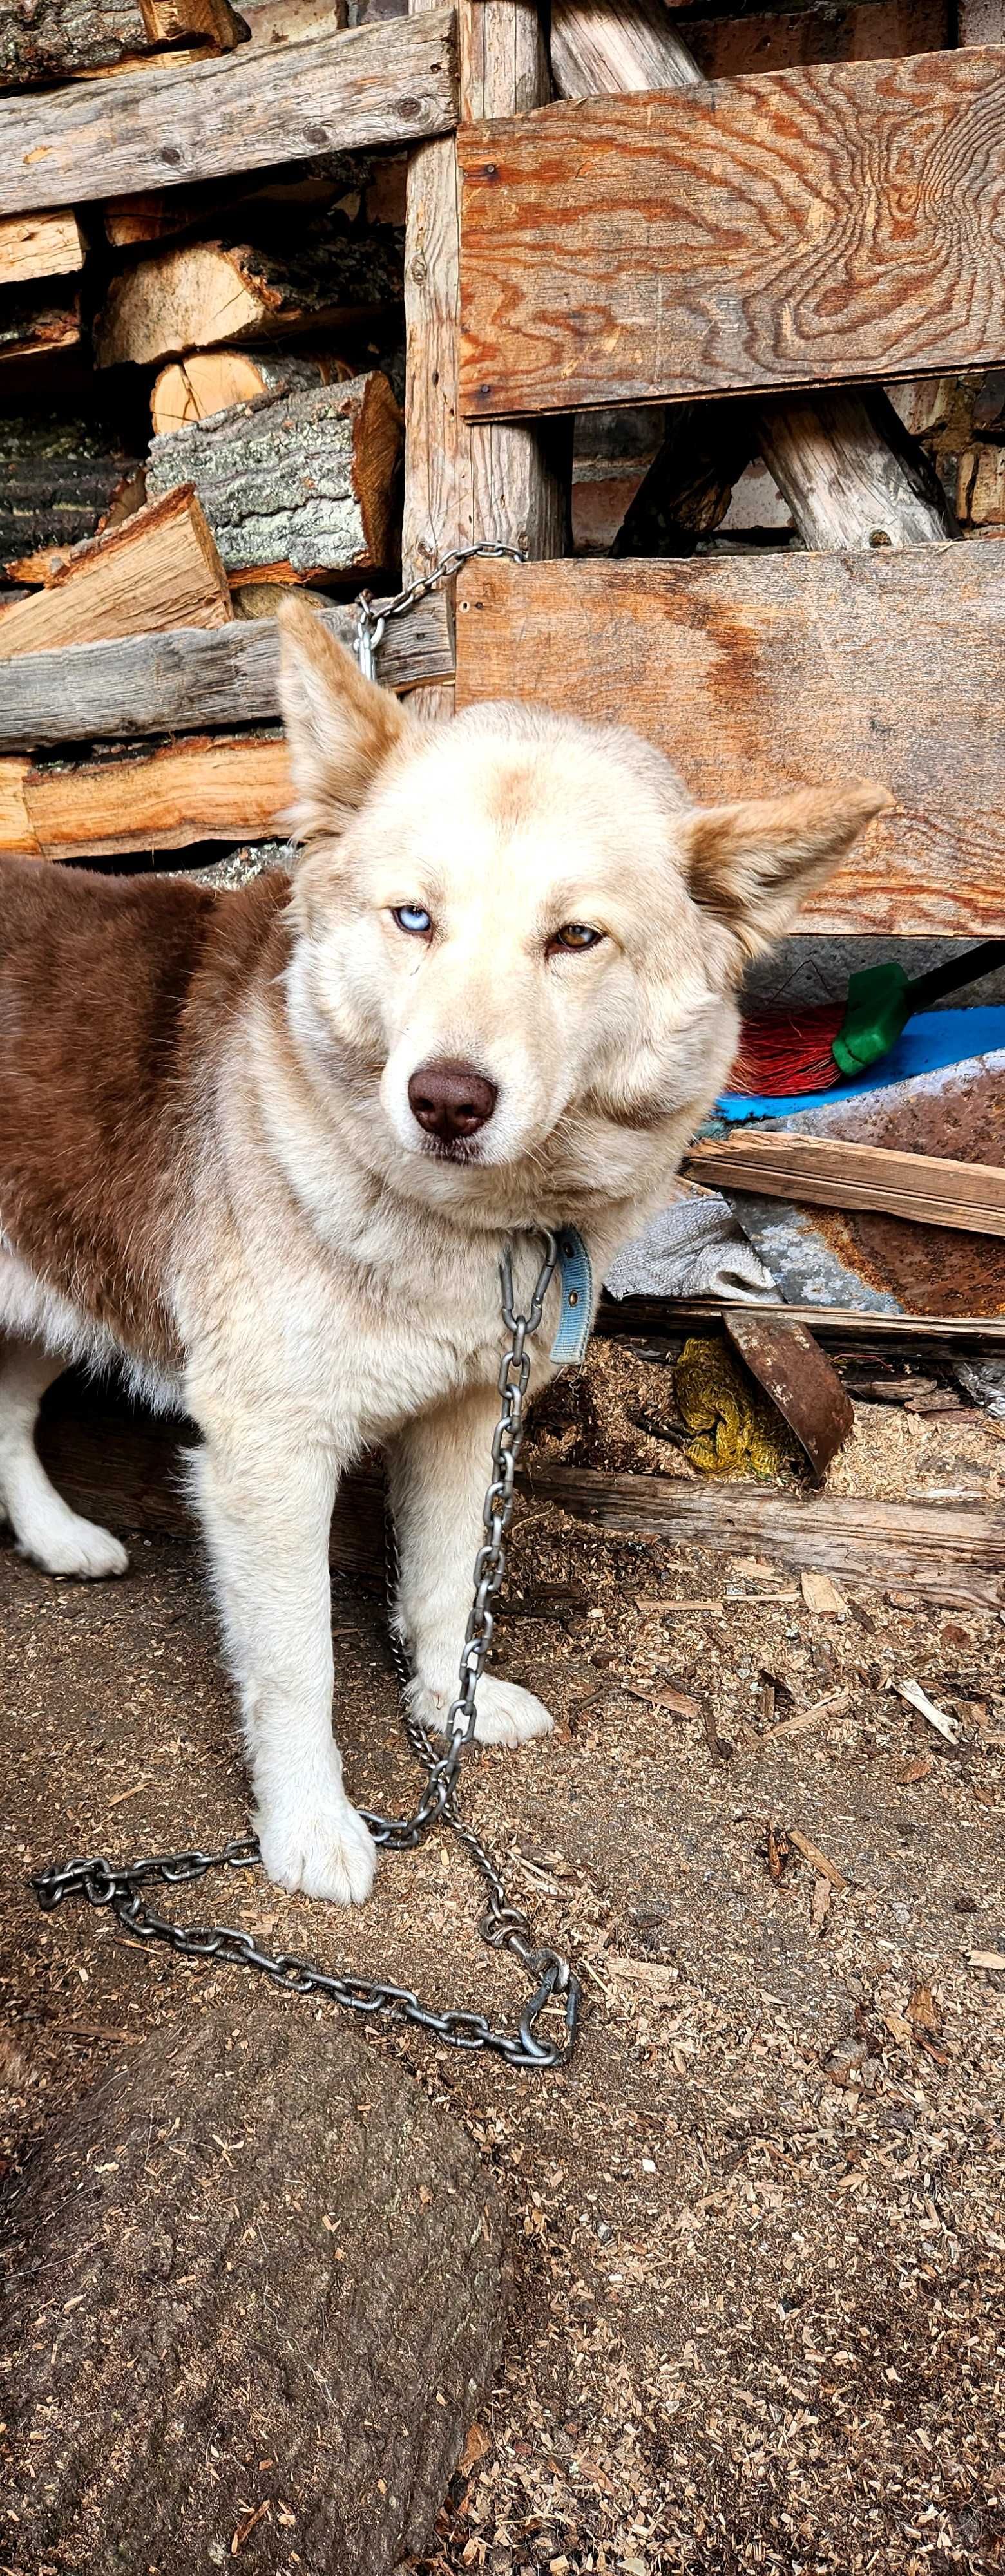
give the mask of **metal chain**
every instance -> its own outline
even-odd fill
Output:
[[[378,609],[368,591],[360,593],[354,604],[357,618],[357,630],[354,642],[356,657],[364,677],[376,680],[376,655],[389,620],[402,614],[431,592],[439,583],[450,578],[470,561],[480,557],[496,557],[523,564],[528,560],[524,550],[501,542],[483,541],[453,551],[439,560],[428,575],[422,576]]]
[[[233,1840],[217,1853],[181,1852],[115,1865],[98,1856],[47,1867],[30,1880],[43,1911],[52,1911],[71,1895],[110,1909],[121,1924],[142,1940],[162,1940],[180,1955],[251,1967],[297,1994],[318,1994],[355,2013],[398,2017],[463,2050],[491,2049],[515,2066],[542,2069],[567,2063],[575,2040],[580,1987],[566,1959],[548,1946],[536,1947],[527,1915],[509,1901],[500,1869],[477,1834],[461,1820],[456,1803],[460,1765],[475,1732],[477,1685],[490,1651],[506,1561],[505,1538],[513,1511],[515,1470],[523,1433],[523,1415],[531,1365],[526,1341],[539,1327],[557,1256],[556,1240],[549,1234],[527,1315],[515,1310],[511,1253],[501,1263],[502,1316],[511,1337],[498,1372],[501,1412],[492,1443],[492,1473],[483,1508],[484,1537],[474,1568],[474,1596],[459,1667],[459,1690],[446,1716],[447,1750],[439,1754],[413,1708],[414,1674],[398,1613],[399,1561],[393,1522],[388,1514],[388,1577],[392,1655],[401,1690],[402,1721],[408,1743],[428,1775],[414,1815],[396,1820],[361,1811],[377,1846],[395,1851],[415,1849],[439,1823],[455,1835],[488,1888],[488,1906],[478,1928],[487,1945],[508,1950],[528,1973],[533,1991],[515,2030],[494,2026],[481,2012],[459,2009],[435,2012],[412,1991],[384,1981],[325,1971],[292,1953],[262,1951],[250,1933],[225,1925],[182,1926],[158,1914],[141,1892],[151,1881],[175,1886],[200,1879],[215,1868],[238,1869],[260,1862],[255,1839]],[[553,2038],[539,2035],[538,2020],[553,2002],[562,2005],[562,2027]]]

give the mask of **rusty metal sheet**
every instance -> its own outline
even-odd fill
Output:
[[[805,1326],[772,1309],[750,1307],[723,1312],[726,1332],[743,1361],[779,1411],[806,1455],[815,1484],[822,1484],[831,1461],[854,1426],[854,1408],[835,1369]]]

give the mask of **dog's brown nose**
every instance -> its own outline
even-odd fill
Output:
[[[407,1099],[420,1128],[447,1144],[473,1135],[489,1121],[498,1099],[497,1087],[471,1065],[459,1060],[435,1059],[419,1067],[410,1079]]]

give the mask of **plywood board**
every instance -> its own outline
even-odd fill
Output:
[[[1005,635],[1005,546],[987,541],[832,555],[753,555],[713,560],[508,565],[478,561],[461,577],[457,623],[457,704],[503,697],[532,700],[593,720],[631,724],[666,752],[698,802],[717,802],[869,775],[890,785],[898,810],[877,822],[800,917],[807,930],[908,936],[1001,934],[1005,929],[1005,730],[1001,717]]]
[[[800,68],[666,92],[557,103],[534,114],[461,129],[461,403],[467,417],[483,418],[904,376],[998,364],[1005,358],[1005,51],[992,48]]]

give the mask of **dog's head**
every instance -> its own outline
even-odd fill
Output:
[[[296,944],[290,986],[295,1030],[318,1072],[348,1087],[374,1170],[432,1204],[508,1192],[522,1170],[536,1200],[557,1191],[566,1211],[605,1174],[605,1195],[631,1195],[658,1140],[663,1162],[705,1113],[736,1052],[735,991],[747,960],[768,945],[890,797],[875,785],[837,787],[715,809],[694,808],[665,758],[627,729],[590,726],[516,705],[487,705],[428,731],[393,696],[370,683],[303,602],[282,611],[282,698],[296,799],[293,821],[304,851],[295,878]]]

